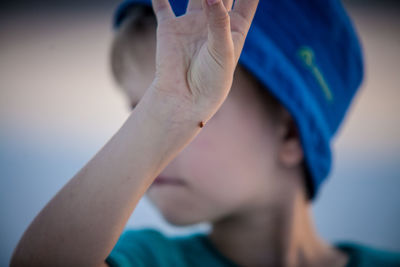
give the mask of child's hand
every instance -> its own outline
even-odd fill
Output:
[[[153,8],[158,21],[157,35],[156,75],[153,83],[158,90],[186,105],[188,103],[191,109],[199,110],[203,113],[215,112],[223,102],[228,94],[232,84],[234,72],[246,37],[257,7],[259,0],[237,0],[232,11],[232,0],[189,0],[186,14],[178,17],[174,15],[168,0],[152,0]],[[215,2],[211,6],[207,2]]]

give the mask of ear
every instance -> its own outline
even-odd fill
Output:
[[[292,117],[286,109],[282,107],[280,112],[281,118],[279,122],[278,132],[280,143],[278,154],[279,160],[282,165],[288,168],[292,168],[301,165],[303,160],[303,151],[301,143],[300,135],[295,122]]]

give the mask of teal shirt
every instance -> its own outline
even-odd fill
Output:
[[[397,266],[400,267],[400,252],[393,252],[385,251],[380,249],[374,248],[360,244],[347,242],[341,242],[336,244],[336,247],[343,251],[350,256],[349,261],[346,266],[347,267],[393,267]]]
[[[196,266],[231,267],[238,266],[219,252],[209,240],[205,233],[196,233],[185,236],[175,237],[169,237],[155,229],[145,228],[146,229],[126,230],[120,237],[117,243],[106,260],[107,264],[112,267],[120,266],[127,267],[132,266],[139,267],[144,266],[165,267],[169,266],[178,267]],[[336,247],[340,249],[349,255],[349,261],[346,267],[362,267],[383,266],[387,267],[396,266],[400,266],[400,253],[384,251],[354,243],[336,243]]]

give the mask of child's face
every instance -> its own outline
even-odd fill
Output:
[[[151,202],[158,208],[168,222],[177,225],[185,225],[203,222],[211,222],[237,212],[246,212],[250,210],[264,209],[278,200],[287,190],[279,176],[279,161],[277,156],[280,142],[275,120],[263,101],[257,92],[256,83],[239,65],[236,71],[232,88],[226,100],[218,111],[195,138],[159,175],[163,176],[182,179],[185,185],[166,185],[152,184],[146,194]],[[129,45],[134,53],[129,55],[132,64],[120,82],[131,103],[137,103],[141,98],[154,77],[155,69],[155,32],[154,35],[144,36],[139,43]]]

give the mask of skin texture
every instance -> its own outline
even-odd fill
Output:
[[[323,241],[317,234],[311,218],[310,207],[305,195],[301,165],[303,157],[299,136],[293,121],[287,111],[271,99],[260,94],[259,85],[247,71],[239,65],[236,69],[229,94],[217,112],[208,122],[196,138],[161,172],[161,176],[181,179],[185,185],[151,185],[146,195],[169,223],[180,226],[203,222],[211,222],[212,228],[209,238],[222,253],[233,261],[244,266],[345,266],[346,256]],[[114,40],[112,52],[112,64],[116,81],[127,97],[128,105],[133,108],[152,81],[157,68],[154,62],[157,48],[156,21],[149,20],[140,33],[134,30],[133,22],[128,19]]]

